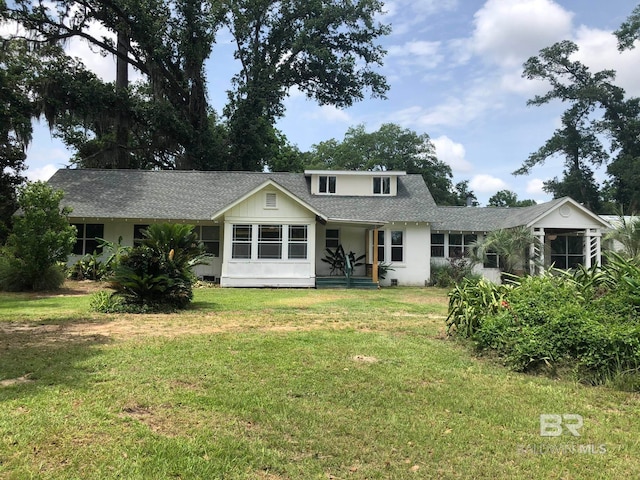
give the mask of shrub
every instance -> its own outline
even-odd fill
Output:
[[[557,276],[549,274],[539,277],[527,277],[504,292],[504,297],[496,309],[494,297],[476,286],[458,289],[452,297],[449,322],[466,336],[471,336],[480,350],[493,351],[502,357],[507,365],[517,371],[534,371],[542,367],[554,370],[569,368],[583,383],[598,384],[617,379],[628,388],[633,386],[640,367],[640,325],[635,311],[626,304],[618,291],[601,290],[604,281],[582,283],[567,275]]]
[[[143,231],[144,239],[141,245],[122,255],[111,279],[110,286],[126,305],[133,306],[132,309],[138,311],[168,311],[186,307],[193,297],[192,286],[196,279],[192,272],[191,268],[203,260],[203,246],[198,242],[192,226],[173,224],[156,224]]]
[[[446,264],[434,263],[431,264],[431,285],[442,288],[449,288],[454,286],[466,279],[478,281],[482,276],[473,273],[474,262],[470,259],[465,257],[456,257],[450,259]]]
[[[483,318],[498,311],[501,307],[507,294],[512,287],[508,285],[498,285],[483,279],[478,280],[472,279],[465,279],[449,293],[449,303],[448,316],[446,320],[448,334],[456,333],[464,337],[471,337],[479,327]]]
[[[72,266],[69,272],[69,277],[76,280],[102,280],[112,275],[123,256],[130,251],[130,247],[124,247],[121,245],[122,237],[120,237],[117,244],[101,239],[100,247],[103,253],[99,255],[95,250],[92,254],[86,254]]]
[[[37,182],[28,184],[20,190],[18,203],[20,208],[19,215],[15,218],[12,233],[9,235],[4,253],[5,260],[0,268],[0,288],[14,290],[37,290],[58,288],[64,280],[64,276],[60,279],[60,268],[55,265],[59,262],[66,262],[75,242],[76,232],[74,227],[69,225],[67,217],[70,210],[59,207],[63,194],[59,191],[55,191],[45,183]]]

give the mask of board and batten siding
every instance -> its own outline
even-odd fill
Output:
[[[284,193],[274,188],[268,187],[257,192],[245,200],[227,211],[224,218],[223,257],[221,280],[221,286],[226,287],[315,287],[315,251],[316,226],[315,214]],[[252,248],[253,259],[232,259],[233,225],[307,225],[307,259],[255,259],[255,248]],[[258,239],[254,236],[252,240],[255,246]]]

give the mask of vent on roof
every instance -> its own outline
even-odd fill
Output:
[[[276,193],[271,192],[267,192],[269,193],[266,193],[265,202],[265,208],[268,208],[273,209],[277,208],[277,197]]]

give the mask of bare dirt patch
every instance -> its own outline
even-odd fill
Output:
[[[33,382],[33,380],[29,378],[30,374],[27,374],[20,377],[15,378],[11,379],[7,379],[0,381],[0,388],[5,387],[7,387],[19,384],[29,383]]]

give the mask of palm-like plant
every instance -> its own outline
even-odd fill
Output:
[[[528,270],[529,251],[531,246],[540,247],[541,243],[528,227],[523,226],[513,228],[496,230],[490,233],[481,240],[474,242],[471,246],[471,255],[474,260],[481,262],[485,262],[489,253],[495,253],[499,256],[500,260],[499,266],[504,273],[515,275],[519,272]]]
[[[619,221],[615,229],[607,234],[604,238],[606,240],[613,240],[619,242],[623,247],[621,252],[623,256],[633,259],[640,259],[640,217],[631,217],[628,221],[623,215],[619,215]]]
[[[195,265],[203,263],[203,247],[190,225],[170,224],[155,224],[143,231],[144,238],[141,245],[133,249],[122,257],[111,280],[111,287],[129,303],[161,308],[165,305],[178,308],[185,308],[192,298],[192,285],[195,279],[191,269]]]

